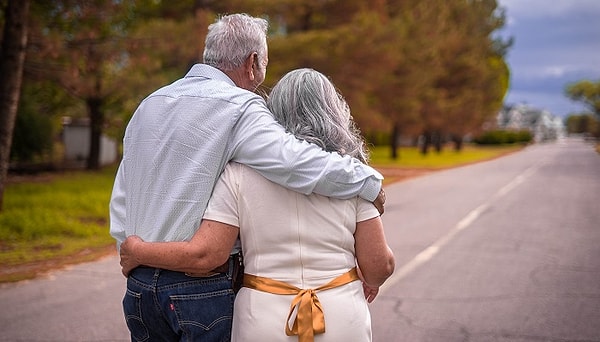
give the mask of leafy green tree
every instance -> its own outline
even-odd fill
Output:
[[[569,84],[565,90],[566,96],[572,100],[583,103],[592,113],[599,117],[600,117],[600,80],[596,81],[583,80]]]
[[[423,132],[426,123],[422,116],[427,110],[428,106],[436,97],[432,85],[441,72],[441,63],[437,49],[433,39],[439,35],[440,26],[423,24],[429,22],[437,22],[439,18],[439,9],[424,2],[416,1],[395,1],[386,13],[390,22],[386,36],[389,49],[386,55],[393,62],[389,71],[383,71],[383,81],[379,83],[376,94],[380,110],[390,119],[391,135],[390,145],[392,158],[398,158],[397,148],[401,135],[416,136]]]
[[[265,93],[284,74],[292,69],[304,67],[314,68],[330,77],[350,104],[354,118],[363,129],[381,125],[384,118],[373,105],[373,90],[381,76],[386,71],[384,62],[379,53],[385,45],[382,39],[383,27],[364,1],[333,1],[329,2],[313,1],[304,3],[287,1],[283,7],[276,7],[274,14],[268,15],[280,19],[272,21],[272,32],[269,43],[270,64],[264,85]],[[302,22],[298,23],[294,13],[304,13]],[[289,8],[294,8],[297,12],[288,12]],[[345,20],[335,19],[342,16]]]
[[[589,134],[600,138],[600,121],[594,116],[590,114],[580,114],[578,115],[572,115],[568,116],[566,120],[566,124],[567,132],[571,134]]]
[[[60,88],[48,81],[42,82],[34,82],[30,80],[23,83],[21,98],[14,131],[13,145],[11,151],[11,161],[15,163],[17,168],[30,164],[44,164],[49,167],[55,167],[55,161],[54,140],[61,128],[61,117],[69,115],[73,111],[82,110],[76,101],[69,96]]]
[[[444,59],[446,72],[440,81],[450,104],[445,109],[446,113],[443,131],[454,141],[456,150],[460,150],[463,137],[469,133],[476,133],[480,130],[483,123],[494,117],[502,105],[503,99],[508,87],[509,70],[503,59],[503,54],[510,42],[505,42],[492,38],[492,34],[504,25],[505,20],[503,11],[499,11],[495,0],[483,0],[479,1],[455,3],[449,18],[455,30],[449,39],[444,39],[446,46],[442,50],[449,53]]]
[[[433,143],[438,152],[441,148],[444,139],[453,139],[456,149],[460,149],[463,136],[468,133],[477,131],[485,121],[494,116],[501,107],[502,100],[507,89],[508,70],[501,54],[505,50],[497,48],[502,44],[492,38],[493,32],[502,27],[504,22],[503,13],[497,9],[496,0],[481,0],[479,1],[463,1],[445,2],[443,6],[438,6],[438,17],[435,21],[438,29],[432,40],[441,66],[432,84],[432,89],[425,93],[433,96],[424,100],[421,116],[425,126],[423,134],[425,140],[421,152],[427,153],[428,144]]]
[[[17,116],[14,131],[14,135],[11,153],[11,160],[19,163],[21,167],[32,162],[39,160],[48,160],[46,156],[52,153],[53,132],[52,119],[38,112],[29,110],[25,110]]]
[[[439,2],[412,0],[381,0],[368,3],[361,1],[303,1],[287,0],[278,2],[278,6],[266,6],[262,8],[268,15],[275,30],[270,43],[271,62],[266,87],[270,86],[284,73],[293,68],[312,67],[330,76],[350,103],[354,117],[363,131],[390,129],[392,157],[397,157],[397,144],[401,134],[412,136],[423,134],[427,139],[437,135],[438,148],[442,136],[452,134],[461,142],[464,135],[479,128],[481,124],[499,109],[508,86],[508,70],[502,56],[508,44],[492,38],[492,33],[503,25],[504,17],[494,0]]]
[[[99,0],[95,1],[77,0],[59,0],[40,4],[35,13],[35,23],[27,66],[27,73],[32,81],[49,80],[60,86],[74,98],[85,104],[86,111],[78,115],[89,117],[91,128],[89,157],[87,161],[87,169],[99,168],[100,136],[104,131],[117,138],[121,138],[126,123],[141,99],[157,88],[183,75],[191,64],[198,61],[202,34],[197,32],[197,15],[203,10],[192,0],[175,3],[148,0],[126,1]],[[207,23],[202,24],[206,30]]]
[[[34,11],[32,38],[27,65],[29,75],[34,75],[40,79],[50,80],[59,85],[72,96],[83,101],[86,105],[91,130],[89,156],[87,162],[87,169],[99,169],[100,139],[105,122],[105,104],[116,93],[120,68],[128,61],[124,42],[133,18],[132,2],[105,0],[92,1],[78,0],[59,0],[46,3],[40,3],[38,10]]]

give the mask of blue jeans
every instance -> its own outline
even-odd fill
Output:
[[[213,342],[230,341],[231,333],[234,300],[235,296],[232,287],[231,270],[227,273],[220,273],[210,277],[194,277],[188,276],[183,273],[147,267],[137,267],[129,276],[127,282],[127,290],[123,300],[123,305],[126,322],[131,334],[131,341],[192,341]]]

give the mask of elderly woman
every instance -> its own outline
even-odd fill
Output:
[[[216,185],[199,230],[189,242],[147,243],[137,238],[129,238],[121,248],[124,274],[140,264],[189,272],[206,272],[205,260],[219,253],[228,254],[239,234],[245,265],[244,283],[235,300],[232,341],[249,341],[259,339],[267,341],[289,341],[289,336],[298,335],[299,341],[371,341],[370,313],[367,305],[377,293],[379,287],[394,271],[394,256],[386,241],[380,216],[373,204],[358,197],[341,200],[315,194],[305,195],[285,188],[266,179],[249,167],[236,163],[229,163]],[[313,69],[299,69],[286,74],[273,89],[267,102],[276,120],[299,139],[320,145],[324,150],[347,154],[366,162],[369,155],[352,119],[348,105],[327,77]]]

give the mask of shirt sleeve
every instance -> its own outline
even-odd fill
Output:
[[[204,214],[203,219],[212,220],[231,225],[236,227],[240,227],[239,220],[238,202],[239,196],[239,188],[236,174],[239,174],[239,164],[228,163],[216,184]]]
[[[314,193],[335,198],[346,199],[358,196],[371,202],[375,200],[381,188],[383,176],[374,169],[354,158],[324,151],[319,146],[297,139],[274,120],[263,101],[249,101],[242,110],[240,117],[234,128],[232,137],[234,149],[232,160],[250,166],[266,178],[289,189],[306,194]]]
[[[365,200],[359,197],[357,200],[356,222],[360,222],[364,221],[380,216],[380,215],[376,207],[372,203]]]
[[[110,235],[117,240],[117,249],[119,249],[120,245],[126,238],[125,226],[126,218],[126,196],[123,163],[121,163],[117,171],[114,184],[109,207],[110,207]]]

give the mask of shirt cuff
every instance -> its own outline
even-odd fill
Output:
[[[371,202],[374,202],[378,195],[382,187],[382,183],[383,177],[379,172],[375,171],[375,174],[365,180],[365,183],[363,188],[359,194],[359,197]]]

